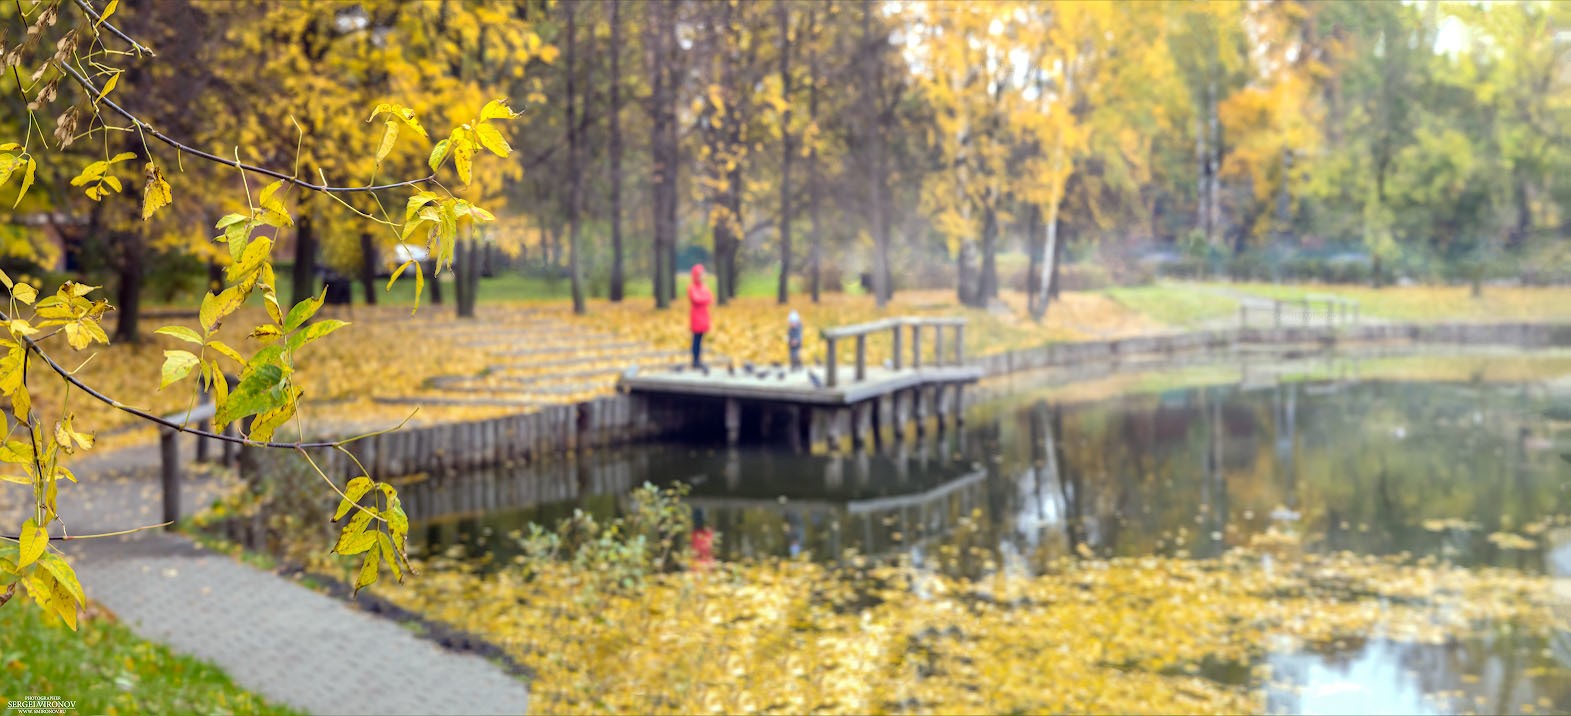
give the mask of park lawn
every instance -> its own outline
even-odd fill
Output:
[[[40,609],[30,599],[20,596],[0,609],[0,715],[16,713],[4,707],[5,700],[44,695],[76,702],[76,714],[192,713],[289,714],[298,712],[270,703],[236,685],[223,671],[205,662],[171,651],[167,646],[143,640],[105,614],[84,619],[75,633],[57,622],[45,623]]]
[[[1571,287],[1484,286],[1481,297],[1473,298],[1470,286],[1390,286],[1377,289],[1366,286],[1312,284],[1277,285],[1261,283],[1215,284],[1220,287],[1278,300],[1298,300],[1308,296],[1333,295],[1358,301],[1364,316],[1404,322],[1487,321],[1571,321]]]
[[[1192,327],[1210,321],[1234,317],[1238,309],[1238,300],[1204,286],[1166,282],[1141,286],[1105,288],[1101,293],[1134,311],[1161,323],[1176,327]]]

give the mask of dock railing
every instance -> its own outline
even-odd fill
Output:
[[[1320,325],[1320,316],[1324,321],[1323,325],[1330,327],[1338,324],[1351,325],[1359,322],[1361,309],[1358,301],[1337,296],[1320,294],[1310,294],[1294,300],[1278,300],[1263,298],[1252,298],[1241,300],[1239,304],[1239,328],[1248,328],[1251,315],[1269,314],[1271,327],[1276,328],[1295,324],[1306,328],[1315,325]]]
[[[856,345],[854,379],[859,382],[866,379],[867,361],[867,339],[869,335],[889,330],[892,336],[891,367],[897,371],[904,367],[904,335],[909,328],[910,336],[910,368],[921,368],[923,363],[922,337],[925,328],[932,328],[932,366],[964,365],[964,329],[967,319],[946,317],[900,317],[853,325],[824,329],[819,333],[826,343],[826,386],[834,387],[838,386],[838,342],[842,340],[854,340]],[[945,337],[946,329],[952,329],[953,350],[946,350]]]

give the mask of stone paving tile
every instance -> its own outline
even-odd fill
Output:
[[[244,688],[312,714],[518,714],[527,712],[528,686],[480,657],[448,651],[395,623],[354,609],[349,603],[316,592],[287,579],[204,550],[185,537],[152,530],[130,536],[63,543],[90,598],[103,604],[139,635],[216,664]],[[118,530],[157,521],[161,507],[155,452],[136,449],[95,456],[93,463],[76,467],[81,483],[62,485],[59,507],[73,534]],[[192,476],[183,484],[182,501],[187,514],[217,494],[219,480]],[[0,500],[0,516],[26,514],[25,491],[7,491]]]

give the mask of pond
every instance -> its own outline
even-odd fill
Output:
[[[410,538],[431,550],[456,546],[504,565],[519,552],[511,535],[533,523],[551,525],[578,509],[606,517],[625,508],[625,494],[643,482],[689,484],[691,507],[720,534],[718,556],[727,560],[797,557],[837,563],[855,554],[904,559],[918,567],[974,578],[996,573],[1034,575],[1062,559],[1161,556],[1182,559],[1213,558],[1267,534],[1293,534],[1309,552],[1378,555],[1563,577],[1571,575],[1571,466],[1561,453],[1571,453],[1571,353],[1486,352],[1377,358],[1318,356],[1296,361],[1234,361],[1159,372],[1130,372],[1068,385],[1023,375],[987,387],[994,397],[969,407],[964,427],[864,453],[831,457],[689,445],[651,445],[599,454],[578,462],[438,477],[404,486],[405,504],[417,525]],[[1389,713],[1508,712],[1571,709],[1571,641],[1564,632],[1534,633],[1504,625],[1439,644],[1408,643],[1376,634],[1329,649],[1272,651],[1267,661],[1276,677],[1265,686],[1268,711],[1286,713]],[[1243,679],[1221,665],[1206,676],[1224,682]]]

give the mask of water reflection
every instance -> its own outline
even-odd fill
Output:
[[[411,539],[437,548],[460,543],[505,562],[517,545],[491,536],[567,517],[577,508],[607,517],[626,508],[623,496],[642,481],[691,484],[691,501],[721,535],[718,555],[727,559],[801,555],[834,562],[850,553],[909,556],[914,563],[976,578],[1000,569],[1031,573],[1067,555],[1204,557],[1217,555],[1272,527],[1297,534],[1307,550],[1427,556],[1458,564],[1499,566],[1555,575],[1560,624],[1571,623],[1571,528],[1553,528],[1546,518],[1571,513],[1567,421],[1551,419],[1566,395],[1533,383],[1355,381],[1351,379],[1266,382],[1257,378],[1221,385],[1169,387],[1097,400],[1018,395],[970,410],[965,429],[833,458],[764,451],[655,446],[599,454],[580,461],[437,477],[405,487],[405,505],[417,525]],[[1424,713],[1541,711],[1571,705],[1571,633],[1560,630],[1532,636],[1496,624],[1477,638],[1432,645],[1388,641],[1378,634],[1322,654],[1285,647],[1264,657],[1273,674],[1263,686],[1271,713]],[[1532,540],[1490,540],[1494,533],[1539,535]]]
[[[652,446],[596,455],[580,461],[434,477],[405,487],[405,505],[431,545],[461,544],[484,532],[517,530],[530,522],[551,523],[580,508],[606,516],[619,511],[619,497],[643,482],[690,484],[692,499],[722,536],[722,558],[808,555],[837,560],[849,549],[864,554],[932,554],[942,545],[967,558],[952,567],[971,574],[979,563],[1007,554],[1032,570],[1065,554],[1215,556],[1276,524],[1300,534],[1308,548],[1378,554],[1434,555],[1454,562],[1541,570],[1539,552],[1509,548],[1486,538],[1568,510],[1565,465],[1555,447],[1564,428],[1542,417],[1543,398],[1522,384],[1330,382],[1179,388],[1094,402],[1066,403],[1042,399],[976,411],[963,430],[885,445],[882,450],[827,457],[758,450],[721,450]]]

